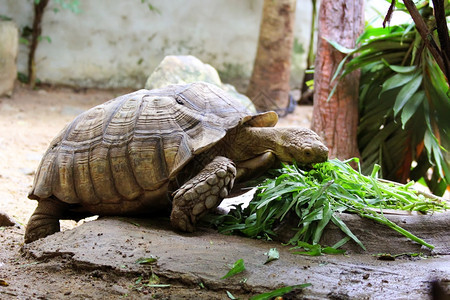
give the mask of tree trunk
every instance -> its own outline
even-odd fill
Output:
[[[344,0],[322,0],[320,7],[319,14],[317,54],[315,64],[314,87],[314,102],[312,128],[324,139],[325,143],[330,150],[330,158],[346,159],[352,157],[359,156],[357,141],[358,109],[359,71],[347,75],[338,85],[333,96],[327,101],[334,84],[331,80],[338,65],[345,56],[328,43],[325,38],[336,42],[348,48],[354,48],[357,37],[364,31],[364,17],[363,0],[348,1]]]
[[[283,110],[289,105],[289,85],[291,58],[293,43],[293,29],[295,17],[296,0],[264,0],[262,19],[260,29],[258,46],[252,74],[247,92],[247,96],[252,100],[259,111],[278,110]]]
[[[49,1],[50,0],[41,0],[38,2],[33,1],[34,5],[34,17],[32,30],[31,39],[29,50],[28,63],[28,69],[29,83],[33,88],[35,85],[36,78],[35,59],[35,52],[38,45],[42,30],[41,25],[42,18],[46,7]]]

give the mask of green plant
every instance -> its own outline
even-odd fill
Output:
[[[238,259],[234,264],[230,266],[230,270],[227,273],[227,274],[222,277],[221,278],[221,279],[225,279],[233,276],[244,271],[245,269],[244,260],[242,259]]]
[[[150,11],[158,14],[161,15],[161,11],[156,7],[150,3],[148,3],[150,1],[146,0],[141,0],[141,2],[142,4],[147,3],[147,4],[148,7]]]
[[[358,41],[360,45],[357,49],[347,49],[330,41],[333,46],[340,51],[348,54],[338,67],[334,79],[340,78],[357,69],[361,69],[359,109],[360,121],[358,132],[358,142],[362,159],[363,172],[368,173],[374,164],[381,164],[381,173],[383,178],[405,183],[411,179],[426,184],[434,194],[442,195],[450,185],[450,167],[448,149],[450,149],[450,95],[448,80],[437,63],[428,42],[437,39],[432,29],[436,24],[432,11],[427,2],[422,2],[419,6],[422,17],[428,25],[431,33],[427,41],[424,41],[414,23],[384,28],[368,27]],[[405,7],[397,3],[400,8]],[[448,16],[450,11],[446,10]]]
[[[12,19],[11,17],[4,15],[0,14],[0,21],[11,21]]]
[[[350,163],[359,164],[358,158],[342,162],[336,159],[315,165],[311,171],[304,171],[293,165],[286,165],[276,171],[275,178],[269,178],[258,188],[260,192],[244,210],[241,205],[235,206],[228,215],[209,216],[208,221],[218,227],[220,232],[239,234],[255,238],[270,238],[276,235],[273,229],[289,215],[298,218],[298,228],[296,233],[288,243],[305,248],[305,242],[314,245],[318,244],[326,225],[331,221],[348,236],[332,247],[336,249],[352,239],[365,250],[365,247],[340,218],[338,213],[346,211],[356,213],[362,217],[368,218],[385,225],[413,240],[428,247],[434,247],[422,240],[387,219],[382,213],[382,209],[395,209],[419,211],[425,213],[447,209],[448,205],[444,202],[426,197],[410,188],[411,183],[407,185],[400,185],[392,183],[379,181],[377,177],[379,166],[375,166],[370,176],[365,176],[351,167]]]
[[[56,13],[60,11],[60,8],[64,10],[69,10],[76,14],[80,13],[81,12],[80,5],[80,0],[53,0],[54,3],[57,4],[54,8],[53,11]],[[39,3],[41,0],[35,0],[35,3]]]
[[[313,284],[309,283],[304,283],[304,284],[282,287],[270,292],[265,293],[256,295],[251,297],[250,300],[258,300],[279,299],[283,299],[283,297],[282,296],[291,292],[294,290],[299,289],[303,289],[311,286]],[[291,298],[286,298],[289,299]]]

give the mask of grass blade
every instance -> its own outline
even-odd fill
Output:
[[[342,231],[349,237],[353,240],[365,251],[366,251],[366,249],[364,245],[362,243],[351,231],[343,221],[339,218],[337,216],[333,215],[331,218],[332,222]]]
[[[303,289],[312,285],[310,283],[307,283],[303,284],[284,287],[283,287],[270,292],[257,295],[250,298],[250,300],[266,300],[271,299],[275,297],[281,296],[294,290],[295,289]]]
[[[243,259],[240,259],[236,261],[230,269],[227,274],[222,277],[221,278],[221,279],[225,279],[233,276],[244,271],[245,269],[245,267]]]

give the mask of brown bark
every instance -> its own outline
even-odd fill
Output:
[[[450,37],[445,14],[445,7],[444,0],[433,0],[434,12],[436,21],[436,25],[441,48],[440,52],[443,62],[443,69],[441,68],[443,72],[447,79],[447,82],[449,82],[450,76]]]
[[[315,64],[314,87],[315,85],[312,127],[324,140],[330,151],[330,158],[346,159],[352,157],[359,156],[357,143],[358,107],[359,71],[348,74],[339,84],[333,96],[327,101],[334,84],[331,80],[338,65],[345,55],[341,53],[328,43],[325,38],[336,42],[348,48],[354,48],[356,39],[362,32],[364,28],[364,13],[363,0],[348,1],[344,0],[322,0],[320,7],[319,14],[317,54]]]
[[[247,96],[252,100],[259,111],[277,110],[287,108],[289,101],[289,83],[291,60],[291,55],[293,44],[293,30],[295,15],[296,0],[264,0],[263,13],[260,28],[258,47],[252,74],[247,92]]]
[[[34,17],[31,37],[30,48],[28,59],[28,69],[29,83],[33,88],[35,85],[36,78],[35,61],[35,52],[38,45],[41,34],[42,29],[41,27],[41,23],[44,12],[49,0],[40,0],[38,3],[34,2]]]

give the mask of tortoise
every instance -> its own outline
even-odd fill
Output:
[[[315,132],[305,128],[273,128],[279,118],[275,112],[251,113],[239,102],[214,85],[202,82],[170,86],[153,90],[141,90],[118,97],[88,110],[78,116],[55,137],[43,157],[37,170],[28,198],[38,200],[38,206],[27,223],[24,242],[28,243],[59,231],[59,219],[79,219],[94,215],[119,215],[126,216],[170,212],[170,222],[175,229],[190,232],[194,231],[196,222],[207,212],[217,207],[233,188],[235,180],[242,182],[252,178],[281,162],[296,162],[300,164],[309,164],[328,160],[328,150]]]

